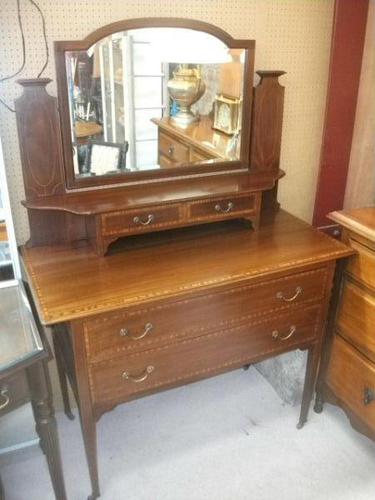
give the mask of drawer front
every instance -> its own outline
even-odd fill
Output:
[[[356,255],[351,257],[348,261],[347,267],[347,271],[356,278],[361,281],[365,284],[371,287],[375,290],[375,252],[369,248],[356,241],[357,240],[350,239],[349,242],[352,248],[356,250],[359,253]]]
[[[357,286],[353,283],[349,281],[345,281],[340,303],[337,320],[337,327],[341,335],[348,339],[367,356],[375,362],[375,297]]]
[[[257,205],[258,199],[256,194],[245,194],[243,195],[238,195],[228,196],[207,200],[192,202],[188,204],[189,212],[189,218],[197,220],[202,219],[206,220],[215,218],[222,219],[225,215],[229,218],[239,216],[243,214],[253,214],[257,209]]]
[[[126,351],[140,351],[171,342],[176,342],[185,337],[194,337],[208,332],[248,321],[251,317],[296,306],[305,303],[323,301],[327,283],[327,268],[320,268],[313,270],[263,282],[234,288],[177,302],[171,302],[153,307],[121,311],[86,321],[84,325],[86,348],[89,361],[94,362],[115,357]]]
[[[314,340],[321,322],[318,306],[311,306],[308,308],[278,315],[267,320],[263,319],[244,325],[220,331],[140,353],[126,354],[120,358],[90,365],[89,370],[92,398],[95,403],[121,401],[126,398],[162,387],[166,387],[207,377],[213,374],[226,371],[256,359],[260,359],[272,353],[276,354]]]
[[[175,167],[177,163],[177,162],[174,161],[168,158],[167,156],[160,154],[159,157],[159,163],[160,167],[164,168],[168,168]]]
[[[8,377],[0,381],[0,415],[4,414],[8,412],[29,401],[29,395],[28,386],[25,373],[22,371],[14,375]]]
[[[374,431],[375,431],[375,365],[367,360],[344,340],[338,336],[335,336],[332,348],[330,361],[327,373],[327,384],[334,393],[336,397],[344,403],[350,409],[366,424]],[[372,393],[374,396],[374,401],[371,397]]]
[[[147,229],[152,229],[160,227],[172,225],[178,222],[180,219],[179,207],[176,205],[169,205],[171,206],[155,207],[151,207],[137,210],[121,211],[102,215],[102,234],[105,236],[119,234],[133,233],[145,231]]]
[[[179,142],[175,139],[168,135],[160,131],[159,138],[159,152],[171,160],[178,162],[189,162],[189,147]]]
[[[215,158],[214,156],[209,156],[207,153],[207,155],[195,149],[191,148],[190,153],[190,160],[191,162],[206,161],[204,160]]]

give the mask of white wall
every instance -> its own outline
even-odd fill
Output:
[[[334,0],[205,0],[105,0],[38,0],[39,4],[45,15],[51,59],[44,75],[56,80],[53,57],[53,40],[80,39],[101,25],[125,18],[156,16],[184,17],[202,20],[219,26],[237,38],[256,39],[256,69],[281,69],[287,72],[280,82],[286,87],[281,166],[287,173],[280,186],[280,200],[283,207],[306,220],[311,220],[315,193],[325,104],[333,10]],[[16,127],[14,115],[0,105],[0,134],[2,138],[11,200],[18,240],[21,244],[28,238],[28,227],[26,211],[20,204],[23,194],[23,188]],[[0,19],[0,48],[1,76],[11,73],[19,66],[21,59],[21,41],[17,24],[16,0],[1,0]],[[40,20],[36,11],[28,1],[22,0],[21,4],[27,45],[27,63],[21,77],[35,77],[43,64],[45,55]],[[14,99],[20,92],[19,86],[13,80],[0,84],[0,97],[12,105]],[[51,94],[55,94],[55,83],[49,86]]]

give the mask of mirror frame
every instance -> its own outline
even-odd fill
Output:
[[[61,128],[66,188],[69,190],[91,188],[100,186],[111,187],[133,185],[147,182],[158,182],[175,180],[183,178],[205,176],[213,174],[249,171],[250,157],[250,137],[252,102],[252,93],[254,73],[255,41],[234,39],[227,33],[221,29],[211,24],[199,21],[180,18],[138,18],[115,22],[97,29],[82,40],[72,41],[58,41],[54,43],[59,108]],[[74,174],[69,106],[65,53],[69,51],[86,50],[100,40],[112,34],[123,31],[145,28],[156,28],[159,27],[182,28],[205,32],[219,39],[231,49],[245,49],[245,55],[243,85],[243,100],[240,160],[220,161],[210,164],[190,164],[166,169],[131,172],[118,176],[108,175],[93,177],[77,178]]]

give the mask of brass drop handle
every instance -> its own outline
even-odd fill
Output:
[[[142,225],[144,226],[148,225],[154,221],[154,216],[153,214],[149,214],[146,220],[142,220],[139,216],[135,216],[133,219],[133,222],[138,225]]]
[[[375,401],[375,391],[367,387],[364,388],[363,401],[364,405],[368,405],[373,401]]]
[[[145,381],[148,377],[154,370],[154,366],[150,365],[145,368],[145,370],[139,375],[133,375],[128,372],[129,371],[124,371],[122,374],[122,378],[126,380],[129,380],[135,383],[139,383]]]
[[[144,338],[153,328],[153,324],[151,323],[146,323],[144,327],[144,331],[139,335],[137,335],[131,334],[127,328],[121,328],[119,333],[121,337],[127,337],[133,340],[139,340]]]
[[[221,213],[229,213],[234,207],[234,206],[233,202],[228,202],[227,206],[226,208],[222,208],[220,204],[216,204],[215,207],[215,211]]]
[[[173,145],[170,145],[168,149],[168,154],[169,156],[173,156],[174,154],[175,149]]]
[[[277,292],[276,297],[286,302],[291,302],[295,300],[303,291],[303,288],[299,286],[297,286],[295,290],[295,294],[291,297],[285,297],[282,291]]]
[[[295,325],[292,325],[290,328],[289,333],[285,336],[284,337],[280,336],[279,332],[278,330],[274,330],[272,333],[272,335],[273,339],[278,340],[284,341],[287,340],[293,336],[297,329]]]
[[[0,392],[0,410],[4,409],[9,404],[10,400],[9,396],[8,395],[8,390],[7,388],[3,388]]]

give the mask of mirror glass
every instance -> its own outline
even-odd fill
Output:
[[[75,176],[80,178],[104,175],[121,175],[133,172],[183,166],[194,164],[198,166],[239,159],[240,155],[245,49],[229,49],[222,41],[207,33],[181,28],[143,28],[113,34],[99,41],[85,51],[69,51],[65,53],[74,169]]]

